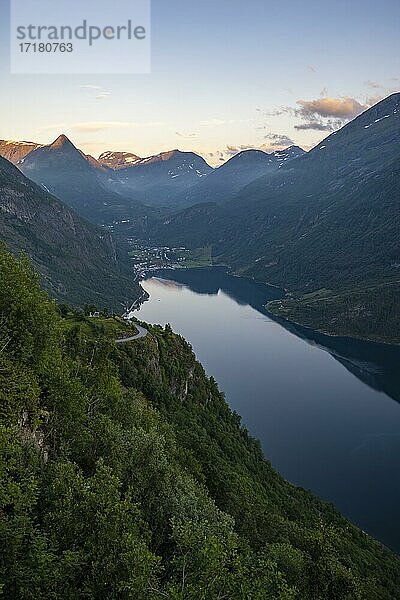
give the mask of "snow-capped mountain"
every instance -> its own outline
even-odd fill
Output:
[[[255,179],[273,170],[304,153],[302,149],[295,146],[269,154],[260,150],[248,150],[239,153],[217,169],[213,169],[202,157],[195,153],[173,150],[142,158],[133,152],[108,151],[101,154],[98,159],[86,154],[75,146],[63,133],[51,145],[43,145],[32,142],[0,141],[0,154],[13,162],[29,177],[77,209],[89,209],[100,201],[105,205],[109,204],[104,199],[104,191],[121,196],[135,197],[139,201],[152,205],[165,206],[178,206],[208,201],[212,195],[218,202],[224,200]]]
[[[275,151],[271,154],[273,154],[279,162],[283,163],[294,159],[305,154],[304,150],[298,146],[293,145],[285,149]]]
[[[184,152],[177,150],[172,150],[142,159],[131,163],[123,168],[119,167],[117,173],[121,182],[129,188],[143,195],[143,200],[149,204],[166,205],[175,204],[176,200],[183,191],[191,187],[214,171],[201,156],[191,152]]]
[[[282,165],[303,155],[305,151],[295,145],[286,149],[269,153],[256,149],[251,149],[242,151],[231,158],[225,163],[208,175],[205,179],[189,189],[181,198],[181,204],[188,206],[211,201],[219,203],[228,201],[234,197],[248,184],[262,176],[275,171]]]
[[[37,147],[24,157],[17,165],[24,174],[47,191],[59,198],[89,219],[96,222],[107,222],[121,215],[129,216],[136,211],[137,206],[142,205],[137,203],[133,193],[129,192],[126,196],[119,194],[122,187],[114,171],[102,165],[94,158],[86,155],[80,150],[64,135],[60,135],[51,145]]]
[[[177,150],[163,152],[155,155],[140,159],[139,161],[134,162],[126,167],[123,175],[127,177],[127,180],[135,178],[135,172],[140,174],[141,179],[147,179],[152,176],[167,175],[172,179],[179,177],[187,178],[190,180],[196,180],[205,176],[213,170],[200,155],[190,152],[184,152]]]
[[[129,152],[105,152],[97,159],[76,148],[66,135],[62,134],[52,144],[44,145],[31,142],[0,141],[0,155],[14,162],[25,175],[93,220],[94,207],[112,205],[106,195],[116,196],[116,205],[121,198],[158,205],[171,205],[182,191],[190,187],[213,171],[203,158],[194,153],[174,150],[143,158]]]
[[[37,148],[41,146],[41,145],[34,142],[24,141],[14,141],[0,140],[0,155],[16,165],[20,162],[31,152]]]
[[[139,156],[129,152],[118,152],[108,151],[103,153],[99,156],[98,161],[101,165],[108,167],[115,170],[123,169],[139,162],[142,160]]]

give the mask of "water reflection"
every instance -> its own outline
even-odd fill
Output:
[[[328,336],[286,321],[270,314],[264,309],[266,302],[283,297],[283,292],[277,288],[265,285],[265,284],[231,276],[224,267],[181,270],[164,270],[154,274],[159,280],[161,285],[181,287],[185,287],[200,295],[216,295],[221,291],[241,306],[249,305],[261,314],[265,315],[308,343],[328,352],[349,371],[370,387],[378,391],[382,391],[400,403],[400,347],[370,342],[359,341],[352,338]]]
[[[400,551],[400,521],[397,516],[400,499],[399,459],[400,455],[400,397],[399,348],[342,338],[333,338],[269,317],[263,307],[268,300],[280,297],[281,292],[275,288],[230,276],[222,269],[194,269],[196,270],[163,271],[157,274],[161,279],[150,279],[142,284],[150,294],[150,300],[142,305],[138,317],[150,322],[164,324],[168,322],[189,341],[209,374],[216,378],[230,405],[240,414],[252,435],[260,439],[267,457],[286,478],[335,503],[340,510],[363,528]]]

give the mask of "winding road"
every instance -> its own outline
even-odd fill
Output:
[[[149,334],[148,330],[140,326],[136,323],[134,323],[135,328],[139,331],[136,335],[130,337],[117,339],[116,342],[117,344],[130,342],[136,340],[143,338]]]

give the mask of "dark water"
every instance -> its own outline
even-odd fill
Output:
[[[193,269],[176,271],[164,271],[142,283],[151,296],[135,316],[151,323],[169,323],[189,341],[209,374],[216,378],[231,407],[240,413],[251,434],[261,440],[266,456],[287,479],[312,491],[321,497],[331,501],[357,525],[400,552],[400,402],[400,349],[341,338],[333,339],[301,328],[285,326],[269,318],[261,307],[266,301],[280,295],[274,288],[230,276],[222,269]]]

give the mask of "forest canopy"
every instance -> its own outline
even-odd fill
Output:
[[[38,278],[25,258],[17,259],[1,246],[0,255],[0,595],[10,600],[107,599],[183,599],[386,600],[400,598],[399,558],[347,521],[330,505],[285,481],[264,458],[259,442],[251,438],[237,415],[230,410],[215,381],[207,377],[188,344],[168,327],[148,326],[149,336],[117,347],[111,317],[91,319],[81,310],[60,307],[40,289]],[[123,326],[115,318],[115,328]]]

